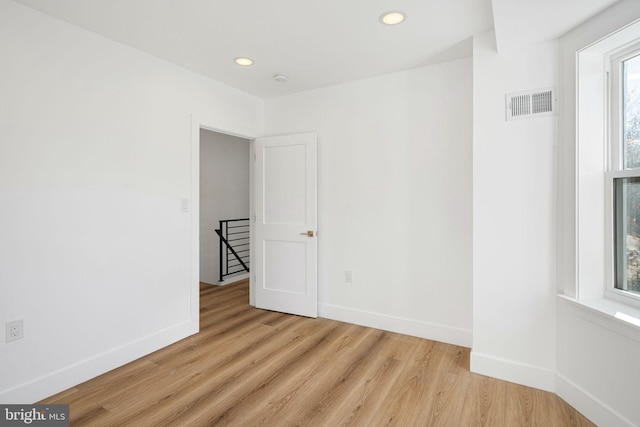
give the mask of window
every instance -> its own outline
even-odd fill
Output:
[[[614,246],[615,271],[614,282],[615,289],[640,293],[640,177],[631,177],[627,178],[613,178],[614,194]]]
[[[610,206],[608,214],[611,246],[609,260],[612,265],[607,269],[610,273],[608,291],[635,298],[640,296],[640,45],[636,44],[610,56],[609,84],[610,102],[609,127],[610,131],[609,154],[606,189]]]
[[[593,309],[613,315],[608,310],[640,309],[640,19],[590,42],[591,37],[565,40],[567,52],[564,59],[569,63],[575,61],[576,68],[565,67],[565,82],[575,81],[575,86],[566,83],[563,111],[568,118],[575,114],[575,121],[563,120],[561,137],[566,149],[559,151],[559,246],[558,281],[561,294]]]
[[[640,339],[640,293],[638,289],[640,270],[638,239],[639,231],[640,161],[639,149],[640,99],[640,19],[620,27],[625,18],[620,15],[620,20],[600,22],[591,32],[580,30],[563,37],[563,77],[558,158],[558,247],[557,281],[560,298],[581,309],[576,312],[602,326],[636,340]]]

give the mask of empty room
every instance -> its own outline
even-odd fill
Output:
[[[15,424],[52,408],[70,425],[467,426],[640,426],[636,389],[640,383],[640,4],[637,0],[362,0],[344,1],[0,0],[0,327],[0,423]]]

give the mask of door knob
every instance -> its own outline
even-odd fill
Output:
[[[306,235],[308,237],[314,237],[314,231],[310,230],[304,233],[300,233],[300,235]]]

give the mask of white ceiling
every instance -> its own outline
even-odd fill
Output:
[[[616,0],[492,0],[483,0],[140,0],[14,0],[23,4],[151,54],[188,69],[260,97],[267,98],[384,74],[469,54],[471,44],[467,40],[473,34],[494,30],[494,15],[498,46],[535,42],[556,37]],[[390,28],[379,23],[378,17],[387,10],[402,10],[408,16],[404,23]],[[234,64],[233,58],[245,55],[255,60],[254,66],[242,68]],[[290,79],[288,83],[276,83],[272,76],[279,73],[286,74]],[[533,23],[531,17],[550,17]]]
[[[497,47],[499,51],[509,51],[515,49],[519,46],[532,44],[559,37],[569,30],[617,1],[618,0],[492,0],[494,18],[496,22],[496,31]]]

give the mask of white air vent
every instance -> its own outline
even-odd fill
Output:
[[[557,115],[557,104],[556,87],[551,88],[540,89],[508,94],[506,96],[506,120],[512,120],[545,116]]]

